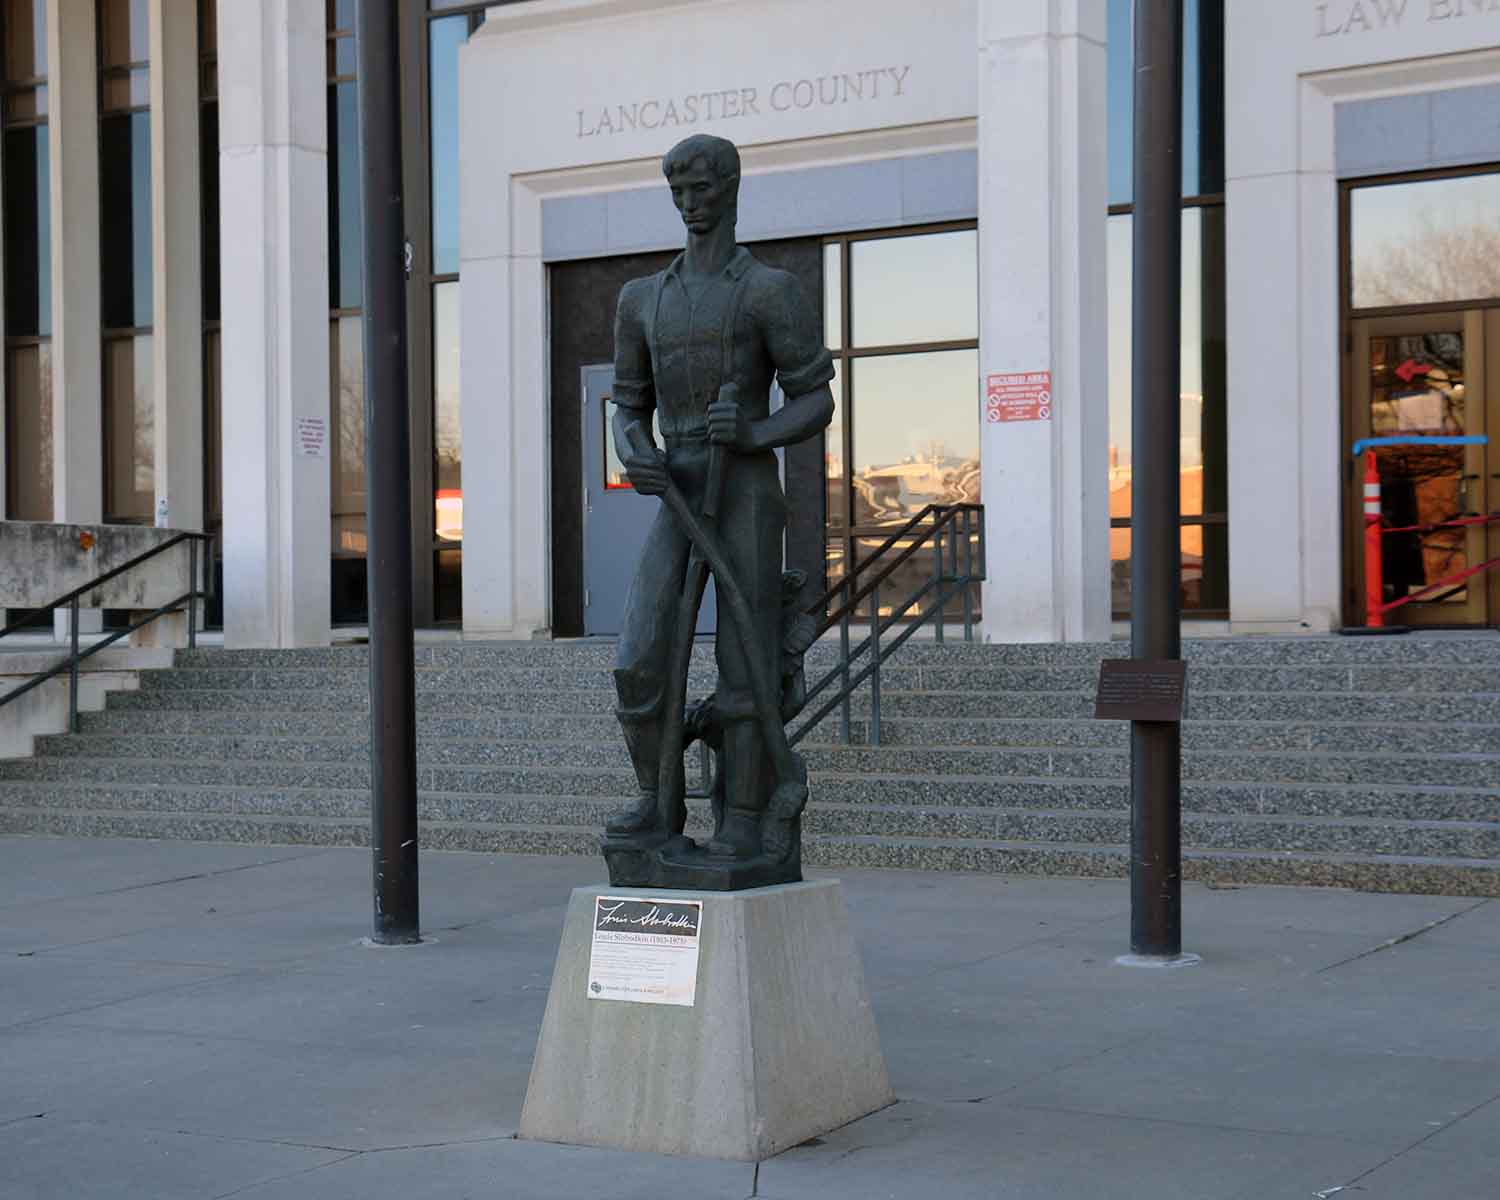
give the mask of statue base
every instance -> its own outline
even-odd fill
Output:
[[[894,1101],[839,881],[816,881],[727,894],[673,892],[670,897],[601,886],[577,888],[572,894],[519,1129],[522,1139],[757,1162],[884,1107]],[[690,1005],[598,998],[589,994],[595,899],[600,895],[671,902],[701,899],[695,992]]]
[[[723,892],[802,882],[799,836],[792,854],[784,861],[765,856],[741,860],[715,859],[685,835],[605,836],[601,847],[608,869],[611,886]]]

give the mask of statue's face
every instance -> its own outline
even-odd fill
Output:
[[[673,175],[669,181],[673,201],[689,231],[696,234],[706,234],[716,228],[734,204],[734,180],[720,180],[715,171],[702,157],[694,160],[690,167]]]

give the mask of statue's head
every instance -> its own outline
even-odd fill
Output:
[[[740,178],[740,159],[735,145],[726,139],[699,133],[681,141],[670,150],[662,160],[662,170],[669,184],[674,202],[690,232],[701,234],[711,232],[727,216],[732,225],[737,214],[737,200]]]

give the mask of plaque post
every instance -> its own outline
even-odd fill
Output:
[[[420,942],[413,636],[410,440],[407,394],[405,238],[401,180],[398,43],[398,5],[391,0],[359,0],[357,25],[363,204],[365,414],[368,482],[368,589],[371,716],[373,942],[384,946]]]
[[[1132,443],[1133,449],[1132,557],[1132,659],[1159,661],[1180,659],[1180,335],[1182,44],[1182,0],[1136,0],[1134,7],[1134,134]],[[1131,740],[1131,961],[1160,965],[1181,961],[1181,833],[1180,725],[1172,721],[1134,719]]]

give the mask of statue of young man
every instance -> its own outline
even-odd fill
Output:
[[[783,534],[786,510],[774,449],[801,441],[827,428],[835,408],[829,385],[835,371],[814,312],[794,277],[761,264],[734,241],[740,170],[738,150],[724,139],[699,134],[678,144],[664,157],[662,169],[687,230],[687,249],[663,272],[627,283],[619,296],[616,325],[613,439],[632,484],[643,495],[661,495],[673,486],[696,514],[717,509],[710,521],[750,614],[751,630],[740,630],[720,580],[716,647],[719,681],[713,704],[722,735],[723,815],[707,853],[718,860],[749,861],[762,853],[762,816],[776,784],[752,685],[760,666],[763,679],[780,679],[783,611]],[[659,797],[663,744],[680,755],[680,736],[664,737],[667,720],[680,719],[683,678],[670,678],[674,642],[696,597],[685,586],[694,549],[686,532],[665,505],[654,520],[628,596],[614,670],[620,719],[640,790],[636,803],[608,821],[609,837],[651,842],[680,832],[680,797]],[[722,494],[708,496],[711,460],[722,458]],[[768,393],[775,377],[787,401],[771,414]],[[653,409],[658,416],[665,452],[650,441]]]

